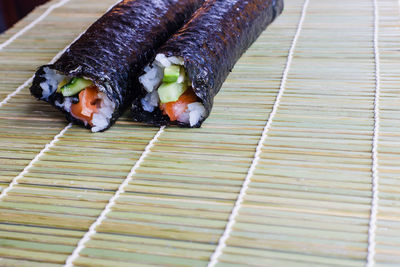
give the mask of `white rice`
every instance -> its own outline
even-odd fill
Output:
[[[205,109],[203,105],[199,102],[195,102],[188,105],[189,117],[190,126],[192,126],[196,125],[199,121],[199,120],[203,118],[205,113]]]
[[[152,92],[147,94],[144,98],[141,99],[141,103],[144,110],[149,112],[153,112],[155,107],[157,107],[159,102],[159,98],[158,93],[156,90]]]
[[[154,62],[155,63],[161,67],[163,67],[163,68],[171,66],[171,62],[172,63],[164,54],[157,54]]]
[[[103,92],[99,92],[98,95],[99,99],[101,99],[100,103],[100,107],[98,108],[98,112],[93,114],[92,121],[93,126],[91,129],[92,132],[96,132],[100,131],[104,129],[108,126],[113,113],[115,109],[115,103],[109,99],[107,95]]]
[[[48,97],[54,93],[57,89],[58,85],[65,77],[66,76],[57,73],[56,70],[53,70],[47,67],[43,69],[45,73],[42,77],[46,78],[46,82],[39,83],[42,89],[42,98],[40,99],[48,100]]]
[[[198,102],[194,102],[194,103],[189,104],[185,112],[178,117],[178,121],[190,124],[190,126],[192,126],[196,125],[199,121],[199,120],[203,118],[205,113],[205,109],[203,105],[202,104]]]
[[[162,80],[163,74],[163,69],[157,65],[154,65],[151,69],[148,65],[144,68],[145,74],[139,77],[139,82],[141,83],[148,93],[152,92],[152,91],[160,86]]]
[[[184,66],[183,58],[179,57],[167,57],[163,54],[157,54],[156,58],[151,67],[149,65],[144,68],[145,74],[139,77],[139,82],[143,85],[144,89],[148,92],[145,97],[141,99],[142,106],[144,110],[149,112],[153,112],[155,108],[159,106],[159,99],[157,91],[154,91],[161,85],[163,77],[164,68],[172,65],[172,64]],[[205,109],[202,103],[196,102],[188,105],[187,110],[176,119],[183,123],[187,123],[193,126],[197,124],[205,115]],[[185,74],[183,71],[179,76],[177,82],[182,83],[185,79]]]
[[[100,131],[104,129],[108,126],[115,108],[115,103],[109,99],[105,93],[99,91],[98,96],[101,101],[98,108],[97,107],[97,112],[93,114],[92,121],[92,125],[91,131],[96,132]],[[44,70],[45,74],[42,76],[47,80],[39,85],[42,89],[42,98],[40,99],[48,100],[48,97],[56,92],[59,83],[64,80],[67,76],[57,73],[58,72],[47,67]],[[55,102],[55,105],[63,109],[70,114],[71,111],[72,97],[64,97],[62,104],[58,101]],[[83,121],[86,126],[89,122]]]
[[[72,103],[72,98],[70,97],[65,97],[63,103],[59,103],[57,100],[55,103],[55,105],[61,108],[62,108],[68,112],[70,112],[71,107]]]

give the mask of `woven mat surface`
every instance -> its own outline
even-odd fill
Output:
[[[212,113],[201,129],[158,128],[132,122],[126,114],[109,131],[94,134],[83,128],[69,125],[61,114],[46,103],[34,100],[28,90],[33,73],[38,66],[49,62],[113,4],[116,0],[53,0],[37,9],[0,37],[0,266],[145,266],[149,265],[186,266],[387,266],[400,264],[400,12],[398,0],[285,0],[285,11],[260,37],[239,61],[216,98]]]

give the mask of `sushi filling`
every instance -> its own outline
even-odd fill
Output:
[[[57,93],[62,94],[63,98],[62,103],[58,100],[55,101],[55,105],[63,109],[77,119],[81,120],[85,125],[91,125],[91,132],[97,132],[105,129],[109,124],[116,105],[109,99],[105,93],[99,91],[98,87],[90,80],[82,77],[71,77],[60,74],[56,71],[46,67],[44,70],[44,74],[42,77],[46,80],[39,85],[42,89],[42,99],[47,101],[50,95]]]
[[[144,70],[146,72],[138,79],[147,92],[146,96],[140,100],[144,111],[153,112],[156,107],[160,108],[164,115],[168,115],[170,121],[177,121],[188,124],[192,126],[196,125],[205,115],[205,108],[194,92],[183,64],[183,59],[179,57],[167,57],[163,54],[158,54],[151,66],[146,66]]]

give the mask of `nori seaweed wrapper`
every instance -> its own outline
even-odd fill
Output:
[[[178,56],[184,58],[184,65],[196,94],[201,100],[206,110],[206,116],[193,127],[200,127],[202,123],[208,116],[212,108],[214,98],[237,61],[263,31],[283,10],[283,0],[208,0],[193,14],[192,18],[156,52],[168,56]],[[157,109],[151,113],[143,110],[140,99],[136,98],[133,103],[131,111],[134,120],[147,122],[157,125],[170,124],[168,116],[162,115],[161,111]],[[189,125],[178,122],[174,122],[184,127]],[[142,98],[146,93],[143,88]]]
[[[87,31],[76,40],[54,64],[42,66],[37,71],[32,85],[30,89],[33,96],[39,99],[45,100],[64,112],[68,120],[78,124],[84,125],[82,121],[75,118],[67,112],[55,105],[56,100],[63,101],[62,93],[54,93],[46,100],[42,98],[42,90],[40,83],[46,81],[43,77],[45,67],[56,70],[65,75],[90,78],[100,90],[106,94],[116,105],[110,122],[107,128],[111,126],[131,102],[136,93],[133,88],[137,88],[136,81],[143,68],[153,57],[157,49],[190,18],[194,11],[200,7],[204,0],[125,0],[117,4],[87,29]],[[90,124],[85,127],[90,128]]]

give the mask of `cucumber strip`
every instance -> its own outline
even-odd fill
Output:
[[[60,93],[61,91],[61,89],[64,85],[68,84],[69,80],[66,78],[65,78],[58,84],[57,89],[56,93],[57,92]]]
[[[68,96],[72,96],[77,94],[84,89],[89,86],[93,85],[93,82],[89,80],[87,80],[83,78],[72,78],[70,82],[62,87],[60,89],[63,95],[63,96],[67,97]]]
[[[180,66],[176,65],[171,65],[171,66],[164,68],[164,73],[163,82],[169,83],[177,81],[180,74]]]
[[[158,90],[160,101],[162,103],[174,102],[178,100],[179,98],[185,91],[188,87],[185,83],[162,83]]]

